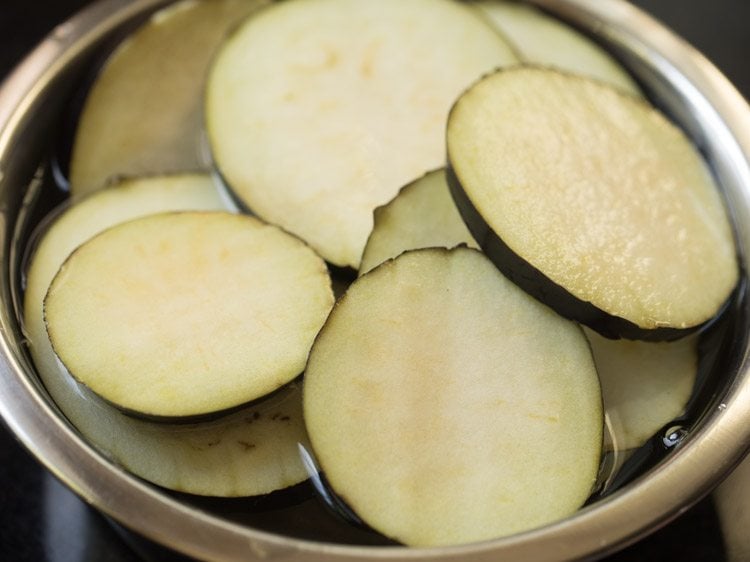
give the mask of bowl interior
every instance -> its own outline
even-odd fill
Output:
[[[62,37],[52,37],[36,50],[0,91],[0,203],[4,249],[1,319],[5,362],[0,383],[5,391],[0,410],[11,428],[42,462],[96,507],[144,535],[195,556],[231,558],[282,552],[309,560],[331,556],[376,559],[387,557],[431,557],[435,550],[370,549],[366,545],[380,542],[369,535],[328,522],[315,499],[297,503],[298,498],[224,501],[203,500],[165,492],[128,475],[87,445],[49,396],[36,373],[27,351],[20,321],[25,265],[35,225],[67,196],[60,187],[77,112],[94,73],[106,53],[136,24],[165,2],[108,0],[92,7],[72,21]],[[491,559],[501,553],[540,560],[577,557],[613,548],[672,516],[707,492],[741,457],[750,430],[743,412],[750,400],[745,368],[749,334],[744,281],[724,318],[707,336],[702,356],[704,378],[684,418],[676,421],[683,431],[679,443],[664,445],[661,434],[641,449],[622,472],[615,491],[593,502],[573,518],[540,530],[484,544],[441,550],[440,556]],[[611,2],[539,0],[539,4],[600,41],[631,71],[651,100],[685,130],[704,155],[724,193],[733,221],[744,274],[750,230],[749,178],[747,133],[736,132],[748,126],[747,106],[719,74],[696,53],[639,11],[617,0]]]

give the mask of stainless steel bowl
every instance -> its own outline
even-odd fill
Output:
[[[723,359],[722,380],[710,397],[709,405],[681,443],[652,469],[613,494],[585,508],[567,520],[520,535],[479,544],[439,549],[409,549],[398,547],[362,547],[306,541],[258,531],[182,503],[120,470],[91,448],[61,414],[42,387],[26,352],[18,319],[19,301],[16,286],[22,255],[16,238],[30,208],[35,173],[49,143],[48,131],[63,110],[63,103],[102,44],[128,25],[165,4],[167,0],[101,0],[61,26],[42,42],[3,84],[0,93],[0,230],[3,248],[0,317],[0,413],[12,431],[43,464],[88,503],[132,531],[179,552],[201,559],[242,560],[272,558],[288,560],[532,560],[566,560],[601,556],[635,540],[675,517],[711,490],[741,459],[750,443],[750,379],[747,356],[750,327],[744,298],[734,315],[734,334]],[[651,18],[622,0],[533,0],[537,4],[590,33],[617,55],[658,105],[684,127],[707,158],[721,184],[734,220],[740,253],[745,264],[750,240],[750,111],[744,99],[706,59]]]

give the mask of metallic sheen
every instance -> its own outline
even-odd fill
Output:
[[[16,274],[20,257],[11,243],[17,221],[25,210],[24,192],[40,160],[46,129],[60,110],[60,92],[68,91],[91,53],[114,31],[168,2],[161,0],[101,0],[58,28],[32,52],[0,88],[0,236],[3,247],[0,318],[0,414],[19,440],[53,473],[91,505],[144,537],[196,558],[218,560],[274,559],[315,561],[330,560],[529,560],[544,561],[595,558],[632,542],[680,514],[707,493],[740,461],[750,443],[750,381],[748,375],[748,327],[745,315],[728,364],[727,381],[707,415],[657,467],[613,495],[586,508],[570,519],[528,533],[479,544],[439,549],[374,548],[315,543],[264,533],[222,520],[166,497],[113,465],[86,444],[60,414],[40,384],[25,353],[10,280]],[[740,94],[702,55],[644,13],[622,0],[533,0],[537,4],[581,28],[610,48],[639,80],[651,97],[687,130],[709,160],[724,190],[735,224],[739,248],[745,262],[750,238],[750,109]]]

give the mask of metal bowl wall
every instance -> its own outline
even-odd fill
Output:
[[[14,243],[14,233],[28,208],[27,191],[50,140],[47,133],[63,109],[63,104],[101,44],[117,32],[168,2],[161,0],[101,0],[58,28],[26,59],[0,88],[0,235],[3,250],[0,289],[0,413],[13,432],[42,463],[87,502],[130,529],[169,548],[200,559],[241,560],[269,558],[289,560],[567,560],[601,555],[636,539],[684,511],[707,492],[740,461],[750,440],[750,384],[747,359],[749,326],[744,303],[737,316],[735,335],[724,363],[726,383],[717,390],[708,409],[681,445],[657,466],[616,493],[551,526],[504,539],[451,548],[421,549],[360,547],[304,541],[254,530],[182,504],[112,465],[78,436],[45,392],[26,353],[18,319],[17,295],[13,288],[21,259],[21,249]],[[735,224],[740,253],[745,263],[750,236],[750,109],[729,82],[702,56],[638,9],[621,0],[534,0],[539,5],[601,40],[632,72],[653,100],[689,133],[710,163],[725,193]]]

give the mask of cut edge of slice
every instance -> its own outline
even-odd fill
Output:
[[[223,206],[209,175],[200,175],[133,178],[83,197],[46,223],[28,263],[22,327],[34,364],[42,382],[57,406],[88,443],[119,466],[139,477],[168,489],[201,496],[228,497],[260,496],[295,486],[308,478],[308,473],[299,458],[298,443],[308,444],[302,416],[301,388],[294,383],[268,400],[217,420],[176,427],[133,418],[108,405],[79,385],[60,367],[47,336],[43,319],[42,302],[50,282],[68,255],[85,240],[114,224],[155,212],[192,209],[221,210]]]
[[[512,0],[473,0],[472,5],[483,13],[494,26],[507,37],[508,41],[515,46],[521,60],[526,63],[551,66],[600,80],[638,97],[642,97],[642,92],[633,78],[615,58],[600,45],[574,27],[559,20],[538,7]]]
[[[492,539],[545,525],[576,512],[593,490],[601,456],[603,417],[599,382],[587,340],[578,325],[560,317],[511,283],[477,250],[461,247],[453,249],[432,248],[408,251],[384,263],[357,279],[336,305],[310,351],[303,395],[303,410],[313,450],[331,489],[364,524],[409,546],[445,546]],[[550,367],[555,373],[531,366],[520,375],[516,359]],[[544,457],[545,470],[534,471],[534,450]],[[473,336],[493,340],[492,346],[478,344]],[[558,490],[560,497],[550,502],[550,491]],[[513,318],[512,325],[501,326],[506,318]],[[516,329],[525,320],[531,323],[524,329]],[[447,318],[462,313],[466,318]],[[514,353],[497,349],[514,348]]]
[[[440,247],[451,248],[462,244],[470,247],[479,248],[462,219],[451,196],[445,176],[445,169],[441,168],[429,172],[402,188],[394,199],[374,210],[374,224],[363,253],[359,271],[359,277],[386,260],[397,256],[407,250],[431,247]]]
[[[205,101],[206,126],[214,164],[238,199],[253,213],[300,236],[334,266],[357,268],[372,224],[372,210],[392,198],[405,183],[444,163],[443,129],[451,102],[470,82],[493,68],[518,61],[500,33],[471,8],[449,1],[430,2],[423,11],[420,2],[380,1],[375,9],[364,3],[317,1],[306,2],[291,1],[267,6],[233,34],[216,58],[209,75]],[[430,48],[424,48],[431,32],[434,44],[449,50],[458,63],[449,65]],[[303,21],[315,21],[312,31],[299,40],[298,29]],[[336,21],[342,10],[358,23],[346,26]],[[398,35],[399,30],[408,28],[417,39]],[[234,96],[240,83],[250,95]],[[279,38],[290,34],[294,50]],[[468,55],[454,56],[459,43]],[[405,50],[420,60],[410,65]],[[279,64],[286,71],[283,80],[278,77]],[[398,124],[398,132],[382,123]],[[415,81],[414,68],[420,69],[419,80]],[[341,92],[355,92],[354,96],[344,97]],[[442,17],[447,26],[435,22]],[[263,83],[256,93],[254,85]]]
[[[79,196],[102,188],[124,175],[139,175],[165,172],[176,173],[191,169],[206,171],[210,166],[201,149],[203,77],[207,70],[214,52],[229,31],[252,12],[265,4],[268,0],[183,0],[156,12],[142,25],[124,40],[108,58],[87,93],[74,136],[69,166],[70,188],[73,195]]]
[[[583,328],[590,343],[601,383],[604,406],[609,422],[609,431],[605,433],[605,450],[628,451],[642,446],[661,429],[684,413],[694,387],[698,371],[698,345],[699,335],[695,334],[670,342],[649,342],[625,340],[609,340],[591,329]]]
[[[154,214],[113,226],[80,245],[65,261],[51,283],[44,301],[44,316],[53,350],[71,374],[103,399],[129,413],[151,419],[196,418],[232,410],[266,397],[301,374],[308,352],[334,301],[330,279],[324,261],[299,239],[256,218],[225,212],[184,211]]]
[[[646,102],[596,80],[547,67],[525,65],[498,70],[487,75],[474,84],[455,104],[449,119],[448,134],[448,164],[446,174],[452,195],[462,217],[475,239],[497,266],[519,286],[566,317],[581,322],[607,337],[655,341],[674,340],[705,328],[719,317],[731,301],[736,290],[739,270],[733,231],[720,191],[705,164],[684,133]],[[689,320],[676,319],[670,322],[660,319],[657,312],[651,317],[646,309],[640,313],[642,323],[636,318],[627,318],[628,314],[608,311],[606,304],[596,304],[597,296],[579,297],[576,289],[565,288],[564,284],[551,278],[550,274],[522,256],[523,248],[513,248],[490,224],[494,218],[483,216],[473,198],[482,190],[476,185],[472,186],[473,196],[467,191],[467,180],[462,176],[482,158],[477,153],[466,159],[466,148],[456,148],[458,142],[450,132],[469,99],[485,94],[494,95],[504,87],[503,81],[521,83],[525,78],[526,73],[532,80],[545,81],[544,87],[538,85],[534,90],[544,96],[556,89],[573,86],[587,91],[578,97],[601,95],[618,106],[618,119],[632,111],[642,117],[642,123],[633,125],[633,130],[646,123],[647,132],[655,130],[675,141],[678,146],[675,150],[671,144],[660,144],[667,151],[676,151],[677,157],[670,152],[657,166],[666,166],[669,159],[683,158],[684,167],[672,166],[678,173],[690,178],[688,182],[693,188],[688,194],[689,198],[699,198],[710,207],[710,212],[693,204],[685,213],[687,219],[695,218],[696,231],[686,234],[694,240],[702,233],[716,242],[713,253],[703,252],[702,256],[710,256],[716,266],[710,273],[702,269],[703,286],[711,288],[700,292],[700,301],[704,303],[699,312],[688,313]],[[676,239],[680,241],[679,251],[690,252],[691,264],[697,261],[694,250],[688,248],[681,237],[666,235],[648,238],[661,244]],[[517,192],[520,185],[526,188],[535,184],[527,179],[525,168],[513,171],[513,181],[526,182],[512,185]],[[499,165],[503,172],[481,172],[495,176],[489,181],[495,183],[509,168]],[[563,263],[575,257],[565,255],[555,260],[546,259],[546,263]],[[541,164],[535,158],[528,158],[535,163],[536,169],[545,169],[548,176],[552,169]],[[660,187],[664,193],[669,191],[669,180],[661,177]],[[611,220],[606,228],[599,222],[599,232],[614,231]],[[549,205],[544,199],[550,197],[531,197],[535,204]],[[561,215],[557,205],[555,212],[570,222],[571,208]],[[529,216],[528,208],[505,216]],[[570,169],[570,154],[558,154],[560,160],[564,160]],[[586,169],[596,169],[602,162],[586,162]],[[544,237],[535,232],[529,239],[534,238],[537,246]],[[634,238],[644,248],[646,239],[640,234]],[[714,270],[721,272],[720,284],[715,284]],[[639,275],[649,269],[643,265],[634,269]],[[580,219],[574,229],[583,234],[577,226],[591,221]],[[534,116],[528,112],[528,119],[540,120],[541,112]],[[575,187],[583,180],[577,177],[569,183]],[[671,292],[669,301],[674,307],[677,302]],[[546,106],[539,111],[551,113],[555,111]],[[665,213],[665,204],[653,212]],[[572,197],[574,188],[570,187],[566,197]],[[711,310],[704,302],[711,298]],[[556,242],[555,248],[568,247]],[[464,156],[455,156],[459,150],[463,151]],[[619,306],[626,302],[620,295]],[[648,143],[654,139],[639,137]],[[695,299],[681,299],[691,304]],[[677,263],[673,256],[669,263]],[[615,275],[615,283],[622,283]],[[528,144],[528,138],[519,142]],[[626,305],[631,308],[644,305]],[[633,211],[643,213],[643,208]],[[562,267],[557,265],[557,275]],[[554,146],[548,152],[558,150]],[[516,201],[522,198],[516,193]],[[661,222],[654,219],[651,224]],[[595,216],[590,211],[588,217]]]

